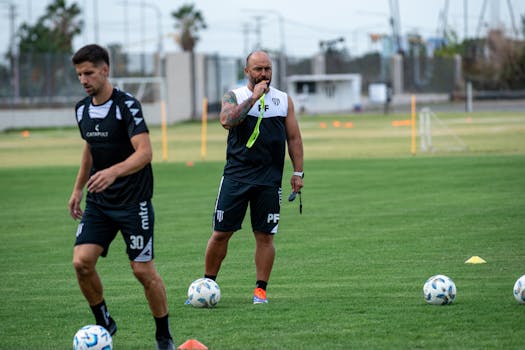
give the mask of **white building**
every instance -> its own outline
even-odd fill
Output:
[[[312,75],[295,75],[287,77],[287,91],[294,101],[295,109],[298,113],[333,113],[354,111],[362,109],[361,96],[361,89],[362,79],[360,74],[316,74]]]

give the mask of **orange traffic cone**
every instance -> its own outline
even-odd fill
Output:
[[[178,347],[177,350],[208,350],[208,347],[207,347],[196,339],[189,339]]]

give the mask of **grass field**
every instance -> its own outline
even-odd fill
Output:
[[[283,203],[276,244],[277,254],[268,294],[270,303],[261,307],[250,304],[254,284],[253,241],[248,222],[234,237],[218,280],[223,298],[216,309],[196,309],[183,305],[190,282],[202,275],[204,250],[211,230],[211,216],[223,162],[226,133],[215,123],[210,123],[206,159],[200,159],[200,125],[190,122],[169,128],[169,161],[161,162],[160,129],[152,128],[155,156],[156,264],[167,286],[172,326],[177,344],[194,337],[213,349],[521,349],[525,335],[525,305],[517,305],[511,291],[516,279],[525,273],[525,115],[514,113],[478,113],[466,118],[464,114],[438,115],[469,147],[462,151],[444,151],[454,140],[442,129],[434,139],[439,152],[410,156],[410,130],[406,127],[392,127],[391,122],[408,116],[368,115],[301,117],[301,125],[305,147],[305,188],[303,192],[303,214],[299,215],[297,203]],[[75,331],[94,320],[77,286],[71,261],[76,223],[68,216],[67,203],[77,169],[82,144],[77,129],[30,130],[30,137],[22,137],[20,129],[0,134],[0,230],[2,263],[0,267],[0,349],[70,349]],[[120,328],[113,343],[116,350],[154,349],[154,325],[140,287],[131,272],[120,236],[112,245],[109,256],[98,263],[108,305]],[[429,306],[422,299],[422,286],[427,277],[439,273],[449,275],[459,289],[455,304],[448,306]],[[475,254],[488,262],[477,266],[463,263]],[[287,164],[283,190],[287,193],[290,168]],[[335,127],[336,123],[352,123],[353,128]]]

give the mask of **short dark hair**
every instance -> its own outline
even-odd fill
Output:
[[[75,65],[80,64],[84,62],[90,62],[96,65],[102,63],[106,63],[109,67],[109,55],[108,51],[104,48],[96,44],[91,44],[85,46],[81,48],[73,55],[72,59],[72,63]]]

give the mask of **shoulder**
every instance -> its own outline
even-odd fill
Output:
[[[113,98],[119,105],[124,104],[128,109],[135,105],[140,107],[140,104],[138,100],[130,93],[115,88]]]
[[[76,121],[80,123],[83,117],[83,114],[85,106],[90,103],[91,99],[89,96],[88,96],[83,99],[77,102],[75,106]]]
[[[241,87],[236,88],[230,91],[232,91],[232,92],[237,94],[238,93],[243,93],[250,92],[250,91],[247,86],[243,86]]]
[[[115,88],[115,90],[112,99],[116,103],[117,107],[117,113],[121,113],[125,116],[126,115],[136,117],[142,114],[142,108],[140,102],[131,94],[120,90]]]
[[[86,96],[86,97],[76,103],[75,108],[75,110],[77,110],[81,107],[85,105],[86,103],[90,101],[91,97],[90,96]]]
[[[239,103],[240,103],[248,98],[252,95],[252,91],[249,90],[247,86],[243,86],[232,90],[231,92],[236,98]]]

